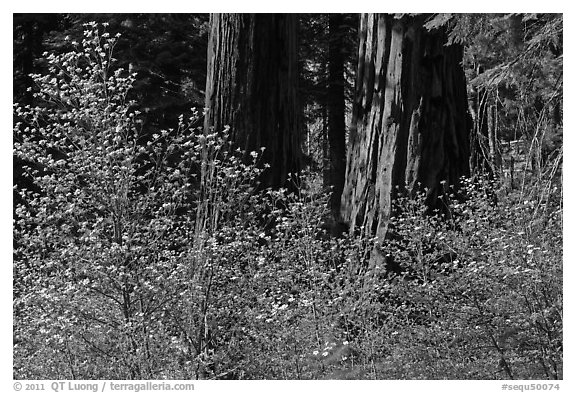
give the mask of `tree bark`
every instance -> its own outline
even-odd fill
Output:
[[[343,49],[344,45],[343,32],[344,16],[341,14],[329,14],[328,81],[328,134],[329,156],[329,185],[332,186],[332,193],[330,201],[330,206],[334,222],[337,223],[341,221],[340,214],[340,203],[342,192],[344,188],[346,165],[346,148],[345,135],[346,131],[345,118],[345,90],[344,57]]]
[[[297,61],[297,17],[293,14],[212,14],[210,18],[210,33],[208,49],[208,67],[207,71],[205,132],[221,132],[226,125],[230,126],[231,139],[234,145],[249,153],[265,147],[262,159],[271,166],[264,171],[260,180],[263,187],[279,187],[288,185],[289,174],[299,172],[301,164],[300,137],[301,111],[297,97],[298,66]]]
[[[445,46],[446,34],[442,29],[427,31],[423,26],[426,15],[413,17],[372,14],[363,14],[361,18],[358,67],[352,125],[349,140],[350,147],[348,155],[345,185],[341,201],[341,214],[353,232],[362,227],[365,233],[385,239],[392,213],[392,202],[397,192],[396,186],[403,188],[412,195],[419,190],[427,189],[427,204],[430,209],[442,208],[443,182],[456,185],[461,176],[469,175],[469,138],[465,76],[461,66],[463,51],[460,45]]]

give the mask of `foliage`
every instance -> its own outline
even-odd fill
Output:
[[[179,127],[153,135],[151,140],[141,140],[136,121],[138,114],[126,98],[136,76],[115,68],[112,52],[117,40],[106,33],[99,34],[96,24],[88,24],[83,43],[70,42],[78,49],[62,55],[47,55],[50,74],[33,76],[40,90],[35,95],[44,101],[43,107],[15,106],[15,115],[22,120],[15,125],[15,155],[29,164],[25,169],[36,189],[18,189],[23,201],[16,209],[15,242],[15,373],[21,379],[42,375],[58,378],[149,378],[162,376],[184,357],[202,356],[205,345],[202,336],[203,322],[194,311],[203,310],[202,299],[209,296],[209,279],[213,261],[204,255],[210,255],[212,238],[204,238],[210,228],[217,227],[219,216],[247,201],[239,199],[242,187],[234,187],[234,179],[254,178],[260,170],[240,163],[234,154],[219,154],[219,148],[225,145],[224,140],[213,135],[196,135],[181,116]],[[236,172],[220,172],[220,163]],[[185,366],[180,373],[191,372]]]
[[[31,80],[29,74],[36,71],[35,59],[42,56],[43,48],[43,37],[46,32],[57,27],[61,19],[58,14],[14,14],[13,33],[14,44],[13,47],[13,70],[14,92],[13,94],[15,101],[30,103],[31,95],[26,90],[31,84]]]
[[[138,118],[141,136],[147,139],[164,129],[178,127],[178,116],[193,107],[202,107],[204,103],[204,87],[206,76],[207,14],[14,14],[14,102],[35,106],[42,104],[34,99],[31,91],[36,88],[29,73],[46,74],[48,65],[42,54],[45,50],[59,55],[74,50],[71,41],[82,41],[85,22],[93,21],[110,23],[107,29],[112,35],[121,30],[123,37],[115,46],[116,66],[138,73],[128,96],[142,113]],[[22,162],[15,156],[13,169],[15,184],[27,188],[31,186],[21,172]],[[19,195],[15,193],[14,200],[19,201]],[[196,122],[201,123],[201,117]]]
[[[517,170],[524,178],[527,171],[538,174],[561,154],[563,102],[563,40],[563,19],[561,14],[432,14],[425,25],[429,29],[445,28],[448,32],[448,44],[463,44],[465,49],[464,67],[469,83],[469,110],[474,122],[474,136],[478,144],[472,148],[479,150],[478,154],[488,161],[488,167],[496,176],[511,175]],[[514,165],[520,151],[523,158],[527,156],[520,169]]]
[[[513,166],[514,154],[520,146],[528,159],[521,171],[529,170],[538,173],[559,155],[562,140],[563,70],[563,45],[562,41],[563,21],[561,14],[516,14],[494,15],[465,14],[458,17],[451,35],[454,40],[461,40],[466,43],[465,66],[470,84],[470,96],[478,113],[476,122],[488,122],[493,121],[500,143],[497,149],[504,158],[504,163]],[[494,120],[483,118],[481,113],[485,107],[494,108]],[[518,140],[523,142],[512,150],[505,142]]]
[[[385,251],[398,257],[409,273],[394,290],[395,296],[403,298],[417,313],[418,326],[413,330],[399,331],[398,340],[404,339],[412,343],[399,359],[401,363],[410,364],[410,368],[395,366],[397,378],[432,378],[435,374],[452,379],[486,379],[491,378],[524,379],[536,378],[549,379],[562,378],[562,257],[561,253],[562,235],[561,205],[543,207],[534,200],[518,199],[519,193],[499,192],[496,184],[487,180],[476,182],[466,181],[464,185],[467,201],[451,203],[451,219],[439,220],[437,216],[425,217],[419,200],[399,199],[403,212],[394,220],[401,239],[410,239],[408,243],[391,242]],[[559,189],[552,191],[558,197]]]
[[[256,181],[260,172],[259,153],[253,151],[248,162],[228,143],[226,131],[208,136],[194,126],[198,114],[180,118],[178,127],[149,136],[141,131],[136,103],[129,98],[137,76],[118,67],[112,55],[118,39],[107,34],[104,26],[88,24],[81,43],[67,42],[75,50],[59,55],[46,54],[48,75],[34,75],[36,106],[15,104],[14,155],[26,163],[24,174],[31,181],[15,187],[18,196],[14,224],[14,377],[20,379],[185,379],[189,378],[284,379],[288,378],[399,379],[562,379],[562,192],[560,159],[543,162],[542,175],[526,177],[525,187],[511,188],[496,180],[465,180],[457,196],[447,184],[443,198],[451,203],[446,218],[426,211],[422,196],[397,198],[391,236],[383,242],[351,235],[332,239],[324,229],[328,198],[314,172],[302,177],[297,192],[260,190]],[[371,259],[376,243],[383,258]]]
[[[193,106],[201,106],[204,102],[204,88],[206,76],[207,14],[17,14],[14,18],[15,43],[14,48],[15,72],[15,97],[24,94],[32,84],[26,77],[27,73],[43,71],[44,63],[42,52],[64,53],[73,49],[69,43],[73,40],[81,41],[83,36],[84,23],[92,21],[109,23],[107,30],[112,34],[121,31],[123,38],[117,44],[115,50],[118,66],[137,73],[136,79],[130,92],[130,99],[134,99],[142,114],[138,119],[142,122],[143,132],[151,135],[161,129],[176,126],[179,114]]]

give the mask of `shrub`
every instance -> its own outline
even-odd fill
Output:
[[[115,68],[112,53],[116,40],[89,23],[82,44],[71,42],[77,50],[61,55],[47,55],[49,75],[34,75],[39,90],[34,95],[42,104],[36,107],[16,107],[14,155],[28,163],[24,169],[34,187],[16,189],[22,200],[15,208],[14,315],[14,372],[16,378],[188,378],[203,372],[208,351],[206,323],[213,273],[219,266],[215,236],[221,218],[247,204],[252,182],[260,171],[254,164],[242,164],[238,154],[226,152],[226,135],[206,135],[189,127],[196,115],[186,122],[182,116],[178,127],[149,136],[138,133],[138,113],[127,97],[135,76]]]
[[[262,170],[257,152],[247,155],[231,148],[227,130],[208,135],[191,127],[196,115],[152,136],[139,133],[137,104],[126,99],[135,77],[115,67],[112,53],[116,40],[89,23],[83,42],[71,54],[47,55],[49,75],[36,75],[38,107],[16,107],[14,155],[27,163],[24,171],[30,182],[16,188],[14,282],[14,377],[20,379],[52,379],[271,378],[423,379],[562,378],[562,193],[553,172],[530,193],[500,188],[496,182],[464,180],[460,199],[447,193],[448,216],[427,212],[422,195],[398,198],[388,239],[373,239],[350,235],[331,239],[323,228],[329,196],[316,189],[319,182],[315,174],[298,174],[295,191],[259,189],[257,179]],[[377,251],[384,259],[369,259]]]
[[[483,180],[478,182],[465,181],[464,188],[467,198],[464,202],[452,201],[452,219],[440,220],[436,216],[428,217],[405,206],[423,206],[416,200],[399,199],[398,203],[403,204],[405,213],[396,218],[396,227],[408,244],[389,244],[388,252],[402,258],[402,263],[417,280],[399,280],[392,293],[420,311],[421,322],[411,330],[398,331],[397,340],[405,340],[404,350],[396,352],[402,367],[393,362],[396,375],[401,378],[456,378],[555,379],[562,377],[562,234],[561,206],[549,207],[548,211],[542,211],[534,200],[518,200],[517,194],[499,190],[493,182]],[[421,250],[433,250],[426,253]],[[402,341],[393,346],[402,345]]]

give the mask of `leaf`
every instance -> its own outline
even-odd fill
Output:
[[[424,24],[424,27],[429,31],[437,29],[444,26],[452,19],[453,15],[454,14],[448,13],[439,13],[434,16],[434,17]]]

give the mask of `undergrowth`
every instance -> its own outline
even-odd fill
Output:
[[[90,31],[76,53],[48,57],[51,75],[34,77],[39,87],[35,95],[45,103],[35,108],[15,106],[15,156],[27,162],[26,175],[33,186],[19,188],[14,225],[14,378],[19,379],[325,379],[562,379],[562,188],[555,172],[534,184],[530,195],[485,179],[464,180],[456,197],[448,189],[449,214],[443,216],[425,211],[424,197],[397,198],[390,239],[368,239],[346,234],[339,238],[330,237],[324,229],[328,199],[313,174],[299,176],[296,191],[259,189],[257,179],[264,169],[258,154],[232,150],[225,131],[207,136],[182,117],[178,128],[151,137],[138,133],[138,115],[126,97],[135,77],[113,67],[112,50],[116,39]],[[374,262],[366,259],[375,249],[387,258]],[[401,267],[399,271],[390,270],[389,260]]]

